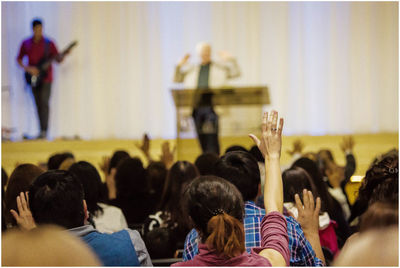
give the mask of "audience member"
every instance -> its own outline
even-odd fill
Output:
[[[250,253],[252,248],[261,246],[261,237],[260,233],[261,223],[266,211],[256,206],[254,202],[260,192],[260,174],[257,162],[249,153],[241,151],[234,151],[226,154],[216,166],[216,175],[225,179],[234,184],[241,193],[244,201],[245,209],[245,213],[243,221],[245,228],[245,246],[248,253]],[[316,256],[313,247],[319,246],[319,238],[315,239],[318,235],[318,228],[305,234],[314,238],[309,242],[306,238],[304,233],[298,222],[291,217],[285,217],[287,222],[287,227],[289,236],[290,260],[291,265],[298,266],[323,266],[323,254]],[[193,259],[195,255],[199,253],[198,243],[198,233],[194,228],[186,237],[183,260],[189,260]],[[260,146],[260,141],[253,135],[251,135],[252,139]],[[265,163],[266,175],[271,171]],[[305,227],[311,223],[306,222]],[[260,150],[265,156],[265,151]]]
[[[45,171],[35,165],[31,164],[23,164],[16,167],[12,173],[10,177],[7,189],[5,193],[5,221],[7,228],[11,228],[17,226],[17,224],[14,218],[10,212],[10,209],[17,210],[17,204],[16,200],[20,193],[28,191],[29,188],[32,183],[38,176]]]
[[[167,179],[165,183],[161,200],[159,207],[159,211],[154,214],[149,216],[145,223],[145,233],[151,232],[156,228],[166,228],[171,233],[170,238],[172,238],[172,243],[175,250],[183,248],[185,237],[190,229],[188,225],[188,219],[183,212],[181,204],[181,198],[185,189],[190,182],[199,175],[197,168],[192,164],[186,161],[177,161],[168,172]]]
[[[338,246],[341,248],[346,240],[350,235],[350,228],[343,214],[342,208],[340,204],[328,191],[327,186],[323,180],[323,177],[316,163],[312,160],[308,158],[301,157],[292,164],[292,167],[299,167],[304,169],[310,176],[316,188],[318,195],[321,199],[322,211],[328,212],[329,217],[337,223],[337,227],[335,231],[338,239]]]
[[[126,220],[121,210],[115,206],[107,205],[101,195],[101,189],[102,185],[100,175],[94,166],[89,163],[84,161],[80,161],[72,165],[68,170],[75,175],[81,183],[83,187],[85,199],[89,216],[88,221],[93,224],[96,229],[101,232],[110,233],[116,232],[128,227]]]
[[[53,226],[49,225],[33,229],[29,232],[25,232],[17,230],[13,230],[6,233],[2,238],[2,265],[7,266],[83,266],[100,266],[101,262],[87,245],[79,239],[68,233],[58,226]]]
[[[155,205],[155,200],[153,200],[149,194],[149,187],[146,178],[147,176],[145,168],[143,166],[142,161],[138,158],[125,158],[118,166],[115,175],[107,178],[108,179],[107,184],[109,192],[109,204],[119,207],[123,212],[129,226],[132,225],[142,224],[147,217],[151,212]]]
[[[298,211],[296,206],[295,197],[296,194],[299,195],[301,200],[303,200],[303,189],[306,189],[312,192],[314,196],[318,196],[318,193],[309,174],[303,169],[299,167],[294,167],[284,171],[282,175],[283,182],[284,202],[284,206],[297,220],[298,216]],[[330,250],[332,256],[338,252],[338,244],[336,235],[335,230],[335,223],[330,219],[329,215],[326,211],[320,210],[324,213],[320,213],[319,218],[319,234],[321,246],[325,247]],[[327,256],[324,257],[327,259]]]
[[[126,266],[151,265],[150,257],[144,244],[138,232],[129,229],[110,234],[100,233],[87,223],[88,216],[87,207],[84,197],[84,192],[81,184],[74,174],[68,171],[52,170],[41,175],[34,181],[29,190],[29,205],[28,205],[22,192],[20,196],[21,198],[17,200],[19,213],[13,213],[19,225],[26,225],[24,228],[28,230],[34,228],[36,224],[55,224],[67,229],[72,234],[82,239],[85,243],[89,245],[99,258],[104,266]],[[33,218],[34,222],[29,221],[29,213]]]
[[[195,161],[195,165],[197,168],[201,176],[202,175],[211,175],[215,173],[214,168],[215,170],[215,165],[218,161],[219,160],[219,156],[218,155],[214,153],[209,152],[207,153],[203,153],[197,157],[197,159]]]
[[[160,161],[156,162],[151,162],[147,167],[147,179],[149,186],[149,193],[154,201],[155,207],[151,208],[153,212],[157,210],[158,206],[161,201],[164,185],[166,181],[167,177],[167,173],[168,171],[164,163]]]
[[[47,164],[47,168],[48,170],[59,169],[61,164],[67,159],[71,159],[73,160],[75,159],[74,155],[70,152],[65,152],[63,153],[57,153],[51,156],[48,160]]]
[[[244,147],[240,145],[233,145],[229,147],[225,150],[225,154],[229,152],[235,151],[239,151],[248,152],[248,150]]]

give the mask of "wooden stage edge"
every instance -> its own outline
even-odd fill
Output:
[[[94,164],[99,171],[99,165],[103,156],[110,156],[116,150],[123,149],[129,152],[133,156],[138,156],[144,161],[144,165],[147,165],[144,156],[134,144],[141,140],[121,139],[110,139],[106,140],[55,140],[51,141],[39,140],[31,140],[16,142],[6,141],[2,142],[2,147],[1,164],[9,176],[17,164],[46,162],[51,155],[57,152],[69,151],[73,153],[77,161],[84,160]],[[380,133],[378,134],[359,134],[353,135],[355,142],[354,153],[356,158],[357,164],[355,175],[363,176],[374,157],[391,149],[398,148],[399,142],[398,137],[398,133]],[[292,143],[297,139],[301,139],[305,145],[304,152],[311,151],[316,151],[323,148],[331,149],[336,160],[339,164],[344,165],[345,161],[345,156],[341,151],[339,145],[344,135],[327,136],[284,136],[281,160],[282,166],[290,165],[291,159],[289,155],[286,151],[292,147]],[[196,139],[186,139],[179,142],[179,156],[178,160],[185,160],[193,162],[200,153],[200,148]],[[236,137],[220,137],[221,152],[232,145],[241,145],[249,149],[253,144],[252,140],[246,136],[240,136]],[[151,155],[155,160],[159,157],[161,149],[161,144],[166,140],[158,139],[151,140]],[[352,203],[356,196],[360,183],[349,183],[346,188]],[[169,140],[173,147],[176,143],[176,139]]]

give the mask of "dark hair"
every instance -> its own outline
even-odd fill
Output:
[[[42,25],[42,20],[38,18],[34,19],[32,21],[32,28],[33,28],[38,25]]]
[[[68,152],[63,152],[65,153],[58,153],[54,154],[48,159],[48,163],[47,164],[48,170],[52,170],[59,169],[60,166],[63,162],[65,160],[68,158],[70,158],[74,159],[74,155],[72,153]]]
[[[207,152],[198,156],[195,162],[195,166],[196,166],[201,176],[202,175],[214,175],[215,173],[215,164],[219,161],[219,156],[215,153]]]
[[[46,172],[41,175],[34,181],[29,190],[29,203],[32,215],[36,223],[41,224],[55,224],[63,227],[69,229],[84,225],[85,215],[83,203],[84,197],[84,193],[82,185],[74,174],[68,171],[60,170],[52,170]]]
[[[321,211],[326,211],[331,216],[335,214],[336,212],[335,206],[333,198],[328,191],[325,183],[323,180],[323,176],[316,163],[312,160],[308,158],[302,157],[297,160],[292,164],[291,168],[299,167],[305,170],[310,176],[315,187],[316,193],[321,199]]]
[[[13,209],[17,211],[17,206],[16,199],[18,195],[22,192],[26,192],[29,188],[32,183],[38,176],[45,171],[35,165],[31,164],[22,164],[15,168],[11,175],[5,195],[4,199],[6,208],[5,213],[5,219],[7,225],[16,226],[16,222],[14,218],[10,212],[10,209]]]
[[[360,226],[360,232],[364,232],[370,229],[379,228],[385,228],[392,225],[398,225],[398,203],[388,202],[380,202],[380,201],[372,204],[367,210],[361,217]]]
[[[101,189],[102,187],[101,178],[98,172],[95,167],[91,164],[85,161],[81,161],[73,164],[68,170],[75,175],[83,186],[84,193],[85,199],[87,206],[87,210],[93,215],[97,216],[103,212],[103,209],[97,203],[105,200],[101,200]]]
[[[146,234],[144,238],[147,249],[150,255],[153,259],[166,258],[171,258],[175,251],[175,247],[172,235],[168,228],[155,228]]]
[[[242,194],[244,201],[249,201],[253,200],[257,197],[260,181],[260,173],[258,164],[256,160],[250,153],[241,151],[233,151],[228,153],[221,157],[220,161],[216,165],[216,175],[227,180],[237,187]]]
[[[244,205],[242,195],[234,185],[224,179],[214,176],[200,176],[193,181],[189,186],[184,197],[186,210],[194,222],[195,228],[199,231],[203,241],[212,249],[215,250],[218,255],[222,254],[229,257],[235,256],[238,252],[242,253],[245,251],[244,232],[242,221],[244,212]]]
[[[301,200],[303,200],[303,189],[306,189],[312,192],[315,198],[318,196],[314,186],[311,178],[307,172],[303,169],[299,167],[293,167],[286,170],[282,173],[283,187],[284,198],[284,202],[295,202],[295,194],[299,195]]]
[[[166,179],[168,170],[163,162],[157,161],[159,162],[152,162],[148,165],[147,170],[147,179],[149,184],[150,190],[150,194],[153,194],[158,197],[161,198],[162,193]]]
[[[117,170],[115,177],[115,181],[116,191],[117,198],[129,198],[136,195],[143,195],[148,193],[148,186],[146,178],[146,170],[144,169],[142,161],[136,157],[134,158],[126,158],[118,165]]]
[[[370,168],[366,173],[366,175],[361,184],[356,201],[352,208],[351,216],[349,221],[363,214],[367,209],[371,199],[375,201],[398,202],[398,154],[394,154],[387,156]]]
[[[110,173],[112,168],[117,168],[118,165],[121,161],[130,157],[129,153],[123,150],[118,150],[114,152],[110,160],[109,166],[108,173]]]
[[[244,147],[240,145],[233,145],[229,147],[225,150],[225,154],[229,152],[238,151],[248,152],[248,150]]]
[[[197,168],[191,163],[186,161],[177,161],[173,165],[168,172],[166,181],[164,187],[159,209],[163,211],[167,211],[171,213],[171,223],[178,223],[178,227],[179,226],[183,228],[187,226],[187,221],[185,216],[182,212],[181,199],[183,193],[190,182],[199,175]]]
[[[263,162],[264,164],[265,160],[262,154],[257,145],[253,145],[249,151],[249,153],[253,155],[257,161],[258,162]]]

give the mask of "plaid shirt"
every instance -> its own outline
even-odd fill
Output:
[[[287,223],[287,227],[289,239],[289,246],[291,255],[290,260],[290,266],[323,266],[323,262],[317,258],[311,245],[305,237],[303,232],[298,222],[291,217],[285,216]],[[243,222],[244,222],[245,236],[245,246],[248,253],[250,253],[252,247],[261,247],[261,240],[260,227],[262,219],[265,215],[265,210],[258,207],[252,201],[245,201],[245,216]],[[183,261],[192,260],[198,253],[198,248],[199,238],[196,230],[192,229],[190,233],[187,235],[184,247],[183,257]]]

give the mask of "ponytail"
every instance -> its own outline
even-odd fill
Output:
[[[208,247],[215,250],[218,255],[224,255],[228,257],[233,257],[244,252],[245,250],[245,237],[243,225],[239,220],[233,217],[226,213],[222,213],[212,217],[209,221],[207,225],[207,230],[209,234],[210,234],[206,240]]]

